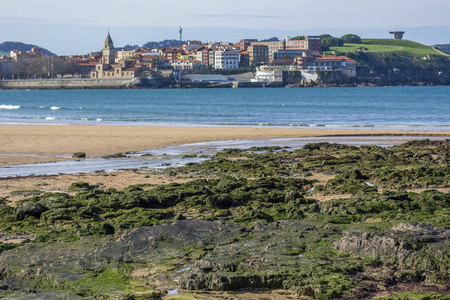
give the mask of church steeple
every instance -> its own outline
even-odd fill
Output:
[[[115,51],[114,47],[113,42],[109,33],[109,29],[108,32],[108,33],[104,43],[104,45],[102,53],[103,59],[102,58],[103,63],[110,64],[114,64],[115,62]]]
[[[109,31],[108,32],[107,37],[106,37],[104,45],[104,48],[114,48],[113,43],[113,42],[110,36]]]

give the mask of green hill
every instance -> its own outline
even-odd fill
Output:
[[[332,50],[344,53],[354,52],[356,50],[365,50],[368,52],[380,53],[393,52],[397,52],[398,54],[402,54],[412,56],[425,56],[429,54],[436,55],[441,55],[431,47],[415,42],[407,40],[381,39],[362,39],[362,44],[345,44],[342,46],[335,47],[330,47],[331,52]]]
[[[0,43],[0,54],[1,56],[1,52],[7,52],[4,54],[9,55],[9,52],[14,50],[23,51],[30,51],[33,47],[37,46],[33,44],[27,44],[20,42],[6,41],[2,43]],[[43,54],[47,56],[55,56],[56,54],[44,48],[40,47]]]

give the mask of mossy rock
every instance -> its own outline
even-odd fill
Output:
[[[75,152],[77,153],[73,153],[72,158],[76,158],[78,159],[82,158],[86,158],[86,153],[84,152]]]
[[[115,154],[103,156],[103,158],[107,159],[114,158],[119,158],[128,157],[122,153],[117,153]]]
[[[39,195],[43,193],[42,191],[38,190],[23,190],[19,191],[14,191],[9,194],[11,196],[21,196],[26,197]]]
[[[21,205],[17,207],[15,211],[17,220],[21,220],[25,218],[27,216],[31,216],[39,219],[40,215],[49,209],[45,207],[41,204],[36,202],[30,201],[26,201],[21,204]]]
[[[88,184],[90,183],[82,182],[75,182],[70,185],[68,189],[69,192],[78,192],[91,190],[95,187]]]

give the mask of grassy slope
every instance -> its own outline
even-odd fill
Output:
[[[407,40],[380,39],[363,39],[361,44],[344,44],[344,46],[338,47],[330,47],[330,50],[333,50],[345,53],[351,52],[355,49],[358,49],[362,47],[367,49],[367,51],[380,53],[387,52],[401,52],[404,54],[415,56],[425,56],[428,54],[441,55],[430,47],[419,43]]]

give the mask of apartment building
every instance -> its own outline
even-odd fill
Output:
[[[210,65],[209,60],[209,53],[213,51],[211,50],[206,47],[202,47],[198,49],[197,48],[196,56],[196,60],[205,63],[206,65]]]
[[[230,49],[220,49],[222,50],[217,50],[213,53],[215,53],[215,59],[214,68],[217,69],[237,69],[239,66],[239,51]]]
[[[238,45],[240,51],[244,51],[253,43],[255,43],[259,40],[255,39],[241,39]]]
[[[130,59],[136,52],[133,50],[120,50],[122,51],[117,51],[117,60],[128,59]]]
[[[39,59],[44,57],[44,54],[41,53],[41,51],[40,47],[34,47],[29,51],[10,51],[10,57],[13,61],[17,62],[22,61],[26,61],[34,59]]]
[[[318,54],[321,50],[321,36],[305,36],[303,40],[291,40],[289,37],[282,41],[260,42],[251,43],[251,44],[266,45],[268,46],[268,60],[270,61],[274,60],[274,53],[281,50],[300,50],[318,52]]]
[[[268,55],[268,46],[263,44],[251,44],[251,45],[247,47],[247,50],[249,58],[249,66],[253,66],[257,64],[263,64],[268,63],[269,60]]]

